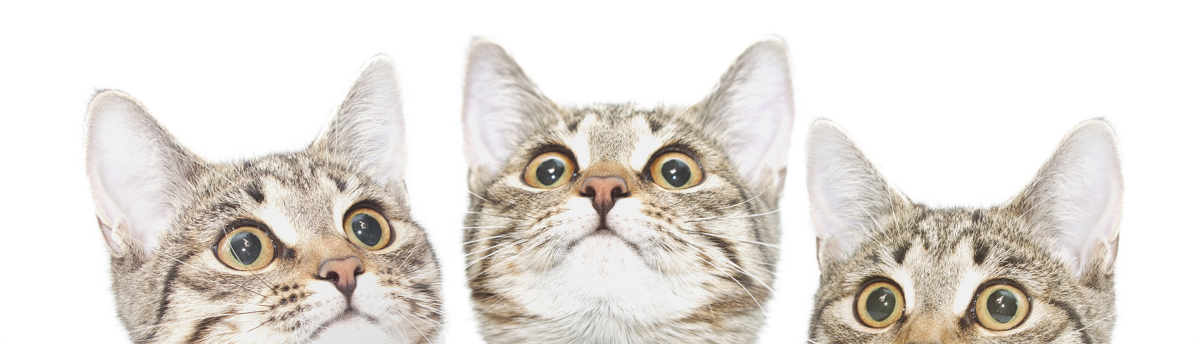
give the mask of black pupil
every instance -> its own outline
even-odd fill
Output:
[[[895,295],[891,289],[881,287],[876,289],[868,295],[865,305],[866,310],[869,316],[876,321],[883,321],[892,315],[896,307],[896,299]]]
[[[247,231],[242,231],[233,235],[230,240],[230,248],[235,258],[243,265],[250,265],[257,260],[262,251],[262,243],[258,237],[252,233]]]
[[[674,187],[681,187],[687,183],[690,179],[692,174],[688,165],[684,162],[678,159],[670,159],[662,165],[661,174],[666,182]]]
[[[547,159],[540,164],[536,170],[536,176],[539,183],[547,186],[552,185],[562,178],[565,173],[565,165],[563,161],[559,159]]]
[[[1003,289],[999,289],[990,294],[986,300],[987,304],[987,308],[992,318],[1001,323],[1007,323],[1013,319],[1018,310],[1018,301],[1015,294],[1008,290]]]
[[[380,241],[383,235],[380,223],[373,217],[365,213],[361,213],[354,216],[351,221],[352,230],[358,239],[367,246],[376,246]]]

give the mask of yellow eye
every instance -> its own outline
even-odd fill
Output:
[[[655,159],[651,166],[650,173],[653,180],[657,185],[667,189],[682,189],[691,187],[700,183],[703,179],[703,173],[699,165],[689,156],[685,154],[677,152],[671,152],[662,155]]]
[[[985,288],[977,294],[974,309],[975,316],[979,324],[990,330],[1003,331],[1012,329],[1021,324],[1028,314],[1031,306],[1029,300],[1023,292],[1015,286],[1007,284],[994,284]]]
[[[869,284],[861,290],[856,301],[856,314],[862,323],[872,328],[883,328],[895,323],[903,313],[905,308],[905,301],[902,293],[896,285],[889,281],[880,281]]]
[[[347,238],[352,242],[367,250],[378,250],[384,248],[391,242],[392,236],[392,232],[388,221],[379,213],[371,208],[361,207],[348,212],[344,220],[344,228]]]
[[[243,271],[258,270],[272,262],[275,256],[275,249],[273,241],[263,230],[252,226],[241,226],[227,232],[216,248],[216,255],[222,262],[232,268]]]
[[[525,170],[523,178],[526,184],[536,187],[543,188],[551,188],[563,185],[575,174],[575,166],[569,157],[559,152],[548,152],[540,155],[532,160]]]

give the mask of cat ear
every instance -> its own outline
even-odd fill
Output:
[[[509,159],[516,143],[521,141],[531,128],[550,123],[543,123],[546,114],[555,113],[555,105],[546,98],[502,47],[485,39],[477,38],[470,45],[464,90],[462,115],[466,155],[470,165],[470,185],[473,190],[483,187]]]
[[[1110,273],[1116,256],[1124,186],[1115,134],[1111,126],[1103,119],[1092,119],[1080,123],[1071,130],[1059,144],[1052,156],[1045,162],[1029,186],[1011,202],[1018,208],[1028,212],[1027,218],[1054,237],[1060,250],[1070,259],[1074,260],[1076,276],[1081,276],[1092,263],[1099,263],[1103,272]]]
[[[890,189],[885,179],[854,144],[844,130],[832,121],[819,119],[810,127],[807,144],[807,183],[809,195],[811,216],[817,236],[818,248],[818,261],[823,266],[827,263],[840,261],[856,249],[865,236],[865,231],[876,227],[874,215],[889,213],[895,204],[896,194]]]
[[[384,55],[378,55],[368,61],[345,99],[338,109],[335,118],[314,146],[348,158],[352,165],[370,175],[374,181],[383,185],[402,185],[406,162],[405,127],[396,75],[391,59]]]
[[[86,123],[87,172],[101,230],[114,255],[126,254],[130,251],[140,251],[147,256],[158,247],[158,235],[169,226],[175,215],[172,205],[177,190],[185,190],[188,186],[188,175],[197,163],[185,149],[178,145],[171,135],[154,120],[142,104],[124,92],[110,90],[96,94],[90,103]]]
[[[755,43],[743,53],[723,76],[716,90],[701,104],[706,128],[721,130],[717,134],[725,144],[724,151],[735,165],[742,176],[752,188],[759,190],[774,186],[786,174],[786,162],[792,134],[794,117],[794,104],[787,46],[781,39],[773,38]]]

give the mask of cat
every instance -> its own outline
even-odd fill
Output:
[[[956,207],[936,208],[913,202],[889,184],[840,127],[828,120],[818,120],[810,128],[807,144],[808,186],[821,275],[809,332],[811,343],[1109,343],[1115,318],[1113,279],[1124,186],[1114,131],[1105,120],[1095,119],[1081,122],[1068,133],[1026,188],[1006,203],[990,208]]]
[[[367,63],[327,129],[305,150],[228,163],[206,162],[179,144],[136,99],[123,92],[108,89],[95,95],[89,106],[86,123],[87,172],[101,230],[111,254],[111,270],[118,314],[132,341],[139,343],[226,343],[391,342],[424,343],[436,340],[441,327],[440,269],[423,230],[410,217],[404,181],[405,157],[404,126],[394,69],[389,58],[379,55]],[[234,127],[232,135],[254,135],[255,129]]]
[[[779,248],[780,227],[777,210],[794,115],[788,57],[784,42],[773,38],[753,44],[734,62],[710,96],[686,108],[665,107],[641,108],[631,104],[603,104],[584,107],[562,107],[546,98],[502,47],[480,38],[470,46],[463,114],[471,203],[465,222],[464,245],[471,298],[484,338],[491,343],[560,343],[753,342],[764,320]]]

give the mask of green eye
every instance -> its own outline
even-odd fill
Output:
[[[361,247],[368,250],[378,250],[387,246],[391,241],[392,232],[386,219],[378,212],[370,208],[363,207],[355,209],[347,214],[344,221],[344,229],[348,239],[352,242]]]
[[[531,161],[525,170],[523,178],[527,185],[542,188],[551,188],[563,185],[575,174],[575,166],[567,156],[558,152],[548,152],[540,155]]]
[[[227,232],[224,237],[217,246],[216,255],[225,264],[237,270],[247,271],[261,269],[273,261],[275,253],[274,243],[263,230],[252,226],[242,226]]]
[[[868,285],[860,291],[856,304],[856,313],[858,317],[865,325],[875,328],[883,328],[895,323],[903,313],[905,300],[899,289],[894,283],[887,281],[879,281]]]
[[[651,166],[650,174],[654,182],[661,187],[668,189],[682,189],[691,187],[700,183],[703,179],[703,174],[699,165],[688,155],[676,152],[671,152],[662,155],[655,159]]]
[[[979,292],[975,301],[974,313],[977,321],[980,325],[990,330],[1003,331],[1014,328],[1023,322],[1030,310],[1030,301],[1023,292],[1015,286],[1007,284],[993,284]]]

